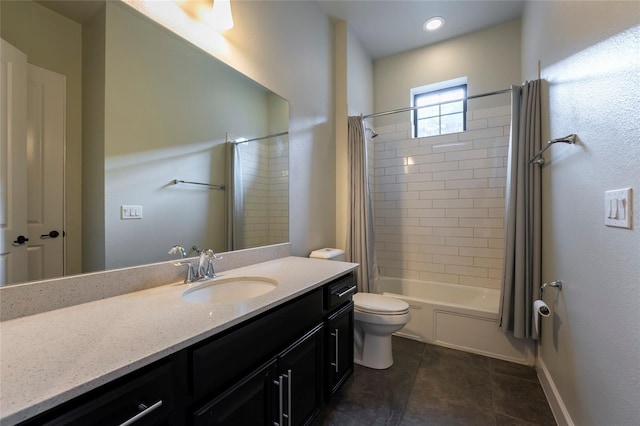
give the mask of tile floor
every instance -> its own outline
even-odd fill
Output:
[[[393,337],[394,365],[386,370],[373,370],[356,365],[355,372],[316,421],[315,426],[334,425],[344,426],[411,425],[449,426],[453,425],[506,426],[557,425],[533,368],[402,338]]]

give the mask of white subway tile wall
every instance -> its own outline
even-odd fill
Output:
[[[269,149],[269,228],[268,232],[269,238],[269,244],[275,244],[289,241],[289,153],[288,136],[278,138],[278,139],[270,144]]]
[[[241,157],[244,198],[244,248],[248,248],[284,242],[288,242],[289,203],[288,178],[289,158],[287,137],[247,143],[241,146]]]
[[[379,136],[369,140],[370,179],[371,183],[377,260],[381,275],[493,288],[499,288],[504,252],[503,236],[507,153],[509,140],[510,105],[467,112],[467,132],[423,138],[411,138],[411,123],[406,123],[376,128]]]

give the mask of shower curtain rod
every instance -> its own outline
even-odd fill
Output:
[[[368,115],[363,116],[364,119],[394,114],[403,112],[407,112],[434,105],[425,105],[421,106],[409,107],[377,113],[373,113]],[[468,100],[478,98],[507,93],[511,93],[511,88],[482,94],[465,97],[464,100]],[[460,99],[452,101],[444,102],[439,104],[444,104],[456,102],[460,101]]]
[[[288,135],[288,131],[284,132],[283,132],[255,138],[244,140],[240,140],[232,141],[232,143],[236,144],[240,144],[249,142],[262,140],[280,136]]]

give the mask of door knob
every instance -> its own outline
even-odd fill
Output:
[[[43,234],[39,237],[42,239],[53,238],[57,238],[60,234],[58,231],[54,230],[47,234]]]
[[[23,245],[24,243],[29,241],[29,239],[22,235],[21,235],[17,237],[17,238],[13,243],[14,247],[15,246]]]

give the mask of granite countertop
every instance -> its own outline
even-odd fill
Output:
[[[0,327],[0,418],[1,425],[12,425],[29,418],[233,326],[320,286],[333,279],[356,268],[357,264],[296,257],[287,257],[218,273],[218,278],[257,276],[269,277],[279,281],[276,289],[263,295],[240,302],[196,304],[182,300],[181,295],[191,284],[175,283],[1,322]]]

